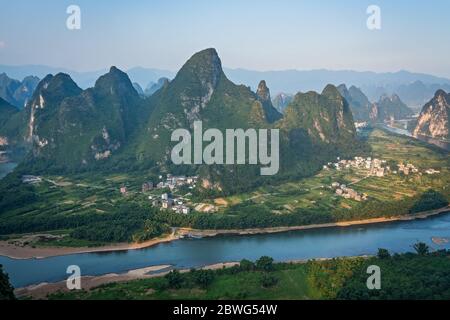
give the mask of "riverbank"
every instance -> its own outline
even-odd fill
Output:
[[[83,290],[89,290],[104,284],[119,282],[124,282],[133,280],[150,278],[165,275],[167,272],[158,273],[162,270],[170,268],[170,265],[164,265],[160,266],[155,266],[132,270],[122,274],[111,273],[99,276],[81,276],[81,285]],[[66,281],[61,281],[53,283],[48,283],[46,282],[21,288],[17,288],[14,294],[18,297],[28,297],[34,299],[45,299],[50,294],[58,292],[68,292]]]
[[[391,126],[383,123],[384,124],[379,124],[378,127],[391,133],[397,134],[398,135],[402,135],[434,146],[446,151],[450,151],[450,141],[440,139],[425,135],[414,135],[410,132],[408,130],[394,127]]]
[[[134,250],[141,249],[153,246],[158,244],[173,241],[181,238],[174,232],[169,235],[153,239],[140,243],[121,243],[98,247],[42,247],[20,246],[10,243],[10,241],[0,241],[0,256],[5,256],[14,259],[40,259],[57,256],[69,255],[73,254],[92,253]]]
[[[112,273],[99,276],[81,276],[81,284],[82,290],[88,291],[99,286],[107,284],[125,282],[141,279],[146,279],[164,276],[172,270],[172,265],[163,265],[159,266],[154,266],[131,270],[123,274]],[[37,299],[46,299],[49,294],[60,292],[68,292],[66,281],[60,281],[53,283],[48,283],[46,282],[21,288],[17,288],[14,292],[17,297]],[[197,269],[210,270],[218,270],[224,268],[229,268],[240,264],[238,262],[228,262],[224,263],[219,263],[202,267]],[[185,273],[190,271],[190,269],[181,269],[179,273]],[[305,263],[303,262],[295,262],[298,263]]]
[[[315,224],[300,226],[265,228],[239,229],[229,230],[199,230],[187,228],[179,228],[178,233],[187,237],[212,237],[222,235],[249,235],[258,234],[279,233],[283,232],[316,229],[338,227],[345,227],[363,225],[367,225],[385,223],[400,221],[410,221],[418,219],[424,219],[444,213],[450,212],[450,206],[446,206],[446,207],[434,210],[422,212],[416,214],[391,217],[387,217],[340,222],[320,224]]]
[[[124,243],[101,247],[87,248],[64,248],[56,247],[34,248],[27,246],[17,246],[6,241],[0,241],[0,255],[15,259],[22,259],[43,258],[73,254],[103,252],[119,251],[134,250],[146,248],[162,243],[174,241],[186,237],[200,238],[201,237],[212,237],[222,235],[243,235],[266,234],[315,229],[339,227],[343,227],[378,224],[399,221],[409,221],[419,219],[424,219],[444,213],[450,212],[450,205],[443,208],[409,215],[369,219],[332,223],[298,226],[267,228],[240,229],[230,230],[199,230],[187,228],[183,228],[175,229],[170,235],[154,239],[141,243]]]

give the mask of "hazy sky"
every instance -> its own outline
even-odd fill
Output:
[[[135,66],[154,67],[164,69],[176,70],[195,52],[208,47],[216,47],[225,66],[235,68],[239,67],[258,70],[303,69],[342,69],[383,71],[397,71],[401,69],[450,77],[450,0],[417,1],[407,0],[339,0],[279,0],[275,1],[255,0],[129,0],[125,1],[103,0],[27,0],[0,0],[0,64],[41,64],[83,71],[99,69],[114,65],[125,69]],[[366,9],[371,3],[381,7],[382,29],[378,31],[370,31],[366,26]],[[67,8],[71,3],[81,7],[81,30],[71,31],[66,28]]]

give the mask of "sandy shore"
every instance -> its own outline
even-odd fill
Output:
[[[162,243],[168,242],[179,239],[179,236],[174,232],[172,234],[140,243],[122,243],[99,247],[79,247],[75,248],[69,247],[38,247],[34,248],[29,246],[18,246],[7,242],[9,241],[0,241],[0,256],[6,256],[15,259],[30,259],[34,258],[39,259],[43,258],[73,254],[99,252],[122,251],[140,249],[153,246]]]
[[[124,282],[141,279],[146,279],[164,276],[171,271],[172,267],[171,265],[163,265],[159,266],[153,266],[139,269],[131,270],[125,273],[119,274],[114,273],[97,276],[81,276],[81,285],[82,289],[88,291],[104,284]],[[46,283],[46,282],[21,288],[17,288],[14,292],[17,297],[25,297],[35,299],[46,299],[47,295],[59,292],[68,292],[66,281],[61,281],[53,283]],[[237,262],[229,262],[225,263],[220,263],[207,266],[198,269],[211,270],[216,270],[224,268],[229,268],[240,264]],[[182,273],[189,272],[191,269],[178,270]]]
[[[124,243],[101,247],[85,248],[46,247],[38,248],[33,248],[29,246],[18,246],[7,242],[9,241],[0,241],[0,256],[5,256],[16,259],[44,258],[48,257],[65,255],[83,253],[135,250],[150,247],[158,244],[173,241],[185,237],[212,237],[220,235],[241,235],[264,234],[313,229],[365,225],[393,222],[396,221],[409,221],[419,219],[423,219],[441,214],[450,211],[450,206],[442,208],[410,215],[369,219],[332,223],[284,227],[243,229],[225,230],[200,230],[188,228],[181,228],[177,229],[171,234],[167,236],[150,240],[142,243]]]
[[[300,226],[265,228],[239,229],[229,230],[199,230],[187,228],[181,228],[177,231],[179,235],[198,237],[212,237],[220,235],[244,235],[259,234],[278,233],[291,231],[338,227],[344,227],[375,224],[399,221],[410,221],[420,219],[424,219],[444,213],[450,212],[450,206],[442,208],[410,215],[377,218],[331,223],[319,224],[315,224]]]
[[[172,267],[169,265],[164,265],[160,266],[155,266],[132,270],[122,274],[111,273],[99,276],[81,276],[81,286],[83,290],[89,290],[104,284],[118,282],[124,282],[133,280],[150,278],[166,274],[167,272],[152,274],[152,272],[156,272]],[[59,292],[68,292],[66,281],[59,281],[61,282],[47,283],[46,282],[21,288],[16,289],[15,293],[17,297],[30,297],[34,299],[45,299],[48,294]]]

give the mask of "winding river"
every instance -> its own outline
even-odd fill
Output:
[[[388,249],[392,252],[403,252],[412,251],[412,245],[418,241],[426,242],[432,249],[450,249],[450,243],[435,244],[431,238],[450,238],[450,214],[445,214],[423,220],[419,220],[362,226],[342,227],[288,232],[284,233],[238,236],[218,236],[213,238],[193,239],[182,239],[143,249],[117,252],[77,254],[39,259],[17,260],[5,257],[0,257],[0,262],[8,273],[14,286],[18,287],[45,282],[54,282],[66,279],[66,270],[69,265],[80,265],[82,275],[100,275],[110,273],[122,273],[129,270],[158,265],[171,265],[175,268],[187,268],[204,266],[221,262],[238,261],[244,258],[254,260],[264,255],[272,256],[276,261],[284,261],[325,257],[333,257],[375,254],[380,247]]]
[[[378,248],[385,248],[397,253],[412,251],[412,245],[419,241],[427,243],[433,250],[442,249],[450,249],[450,243],[444,241],[440,244],[434,243],[432,239],[450,239],[450,214],[443,214],[428,219],[380,224],[285,232],[284,233],[237,236],[221,236],[199,239],[182,239],[139,250],[76,254],[39,259],[18,260],[0,256],[0,262],[8,274],[13,285],[19,287],[46,282],[54,282],[66,279],[66,270],[69,265],[78,265],[81,269],[82,275],[101,275],[109,273],[122,273],[130,270],[159,265],[169,265],[180,269],[204,266],[223,262],[238,261],[244,258],[254,260],[264,255],[272,256],[276,261],[285,261],[318,258],[325,258],[376,254]],[[12,163],[0,163],[0,179],[16,166]]]
[[[397,128],[392,127],[385,124],[379,124],[380,127],[393,133],[403,135],[414,138],[423,142],[437,146],[442,149],[447,150],[445,151],[450,151],[450,143],[448,142],[433,138],[421,135],[417,136],[413,136],[409,131],[405,129]]]

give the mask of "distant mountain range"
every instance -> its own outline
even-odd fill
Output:
[[[200,175],[204,188],[228,191],[241,191],[261,184],[264,178],[259,175],[257,166],[218,165],[174,166],[169,157],[172,144],[170,137],[172,130],[180,128],[192,129],[194,121],[202,120],[205,131],[208,128],[228,129],[239,128],[280,128],[280,174],[270,179],[290,179],[313,174],[325,163],[339,156],[352,156],[364,147],[364,143],[357,140],[353,117],[348,103],[334,85],[327,85],[322,93],[312,92],[297,94],[286,109],[284,116],[273,107],[269,90],[264,80],[259,82],[256,92],[243,85],[234,84],[225,74],[219,57],[214,49],[207,49],[192,56],[171,81],[164,81],[159,90],[149,97],[139,95],[128,75],[114,67],[96,81],[94,87],[82,90],[68,74],[61,73],[44,77],[39,83],[25,108],[19,112],[10,109],[9,117],[0,128],[0,138],[10,144],[27,148],[29,152],[18,169],[27,172],[65,173],[94,170],[98,172],[124,170],[131,171],[152,170],[182,174],[194,173]]]
[[[15,114],[19,112],[19,110],[5,100],[1,98],[0,99],[0,127],[3,127],[11,117]],[[1,143],[0,143],[1,146],[3,144]]]
[[[414,112],[401,100],[399,96],[395,94],[391,95],[386,94],[380,97],[379,101],[372,105],[371,114],[371,119],[377,122],[404,119],[408,118],[412,116]]]
[[[366,95],[357,87],[353,86],[347,89],[347,86],[344,84],[337,86],[340,93],[348,102],[352,111],[354,119],[357,121],[377,121],[371,117],[371,111],[373,107]]]
[[[156,82],[151,81],[147,86],[144,91],[144,95],[149,96],[150,96],[160,89],[161,88],[169,83],[170,81],[168,78],[164,77],[162,77]]]
[[[285,109],[293,99],[295,95],[291,94],[279,93],[272,99],[272,102],[275,108],[281,113],[283,113]]]
[[[386,94],[382,95],[377,102],[371,103],[367,97],[359,88],[352,86],[348,89],[343,83],[337,87],[340,93],[348,102],[352,111],[354,119],[357,121],[365,121],[375,123],[383,122],[393,120],[400,120],[411,117],[414,113],[412,109],[407,106],[400,98],[398,95],[394,94],[390,95]]]
[[[241,69],[224,68],[224,72],[230,80],[238,84],[244,84],[256,90],[262,78],[275,96],[281,93],[294,95],[298,92],[320,91],[328,84],[338,85],[342,83],[355,86],[361,89],[371,102],[377,102],[382,95],[396,94],[408,105],[414,107],[420,107],[432,98],[435,92],[439,89],[450,91],[450,79],[421,73],[415,73],[404,71],[389,73],[361,72],[353,71],[311,70],[307,71],[295,70],[273,71],[257,71]],[[55,74],[60,72],[68,74],[81,88],[85,89],[94,85],[96,80],[103,74],[107,73],[107,69],[88,72],[79,72],[62,68],[57,68],[37,65],[21,66],[12,66],[0,65],[0,73],[5,72],[10,78],[21,79],[32,74],[42,79],[48,74]],[[136,67],[126,71],[132,82],[138,83],[143,90],[155,83],[161,78],[173,79],[175,75],[173,71],[150,68]]]
[[[212,48],[193,54],[171,81],[165,78],[147,86],[145,91],[138,82],[132,82],[128,74],[114,67],[97,79],[92,87],[82,90],[69,74],[61,73],[45,76],[39,83],[23,109],[19,110],[6,100],[0,100],[0,143],[29,151],[18,168],[24,172],[33,173],[52,172],[56,174],[72,173],[84,171],[108,172],[122,170],[139,172],[149,170],[155,173],[168,172],[179,174],[198,174],[205,189],[228,192],[237,192],[250,189],[264,182],[266,178],[259,175],[255,166],[217,165],[191,165],[175,166],[170,160],[170,151],[173,144],[170,140],[171,131],[180,128],[192,130],[194,121],[203,121],[204,129],[216,127],[220,130],[238,128],[275,128],[280,130],[280,173],[271,179],[283,180],[308,176],[320,169],[323,164],[339,156],[353,156],[365,150],[365,144],[356,137],[355,120],[377,122],[412,116],[412,110],[406,106],[398,95],[384,95],[373,104],[358,87],[328,84],[320,93],[313,91],[292,95],[278,95],[272,100],[269,87],[264,79],[259,80],[254,91],[249,86],[234,84],[226,75],[217,52]],[[448,136],[449,96],[441,89],[423,110],[414,134],[425,134],[439,137]]]
[[[26,103],[33,93],[36,87],[40,80],[38,77],[32,76],[27,76],[21,81],[13,79],[8,77],[6,73],[0,73],[0,97],[12,105],[16,106],[18,109],[23,108]]]
[[[280,71],[267,71],[263,72],[240,69],[225,69],[225,72],[232,81],[250,86],[252,88],[256,88],[260,79],[265,79],[267,84],[276,95],[279,93],[290,94],[294,94],[298,92],[306,92],[311,90],[318,91],[325,87],[328,84],[338,85],[342,83],[360,88],[365,94],[371,102],[376,102],[381,96],[386,94],[391,95],[395,93],[409,106],[421,106],[432,98],[436,90],[450,88],[450,79],[419,73],[414,73],[406,71],[401,71],[393,73],[385,73],[346,71],[317,70],[305,71],[292,70]]]
[[[0,65],[0,73],[6,73],[11,78],[18,79],[22,79],[28,76],[32,75],[42,79],[49,74],[65,73],[71,76],[72,79],[76,82],[78,86],[84,89],[94,86],[97,79],[102,75],[108,72],[108,69],[104,69],[87,72],[80,72],[64,68],[59,68],[40,65],[32,65],[14,66]],[[136,67],[126,71],[131,80],[139,84],[142,88],[146,88],[150,82],[157,82],[161,77],[174,78],[175,73],[171,71],[150,68]]]
[[[437,83],[426,84],[421,81],[416,81],[412,83],[400,85],[390,85],[382,87],[380,86],[362,86],[362,90],[366,93],[370,100],[375,101],[381,97],[387,95],[397,95],[410,107],[416,112],[420,111],[420,108],[433,97],[436,91],[441,90],[450,91],[450,84],[444,83],[439,84]]]

